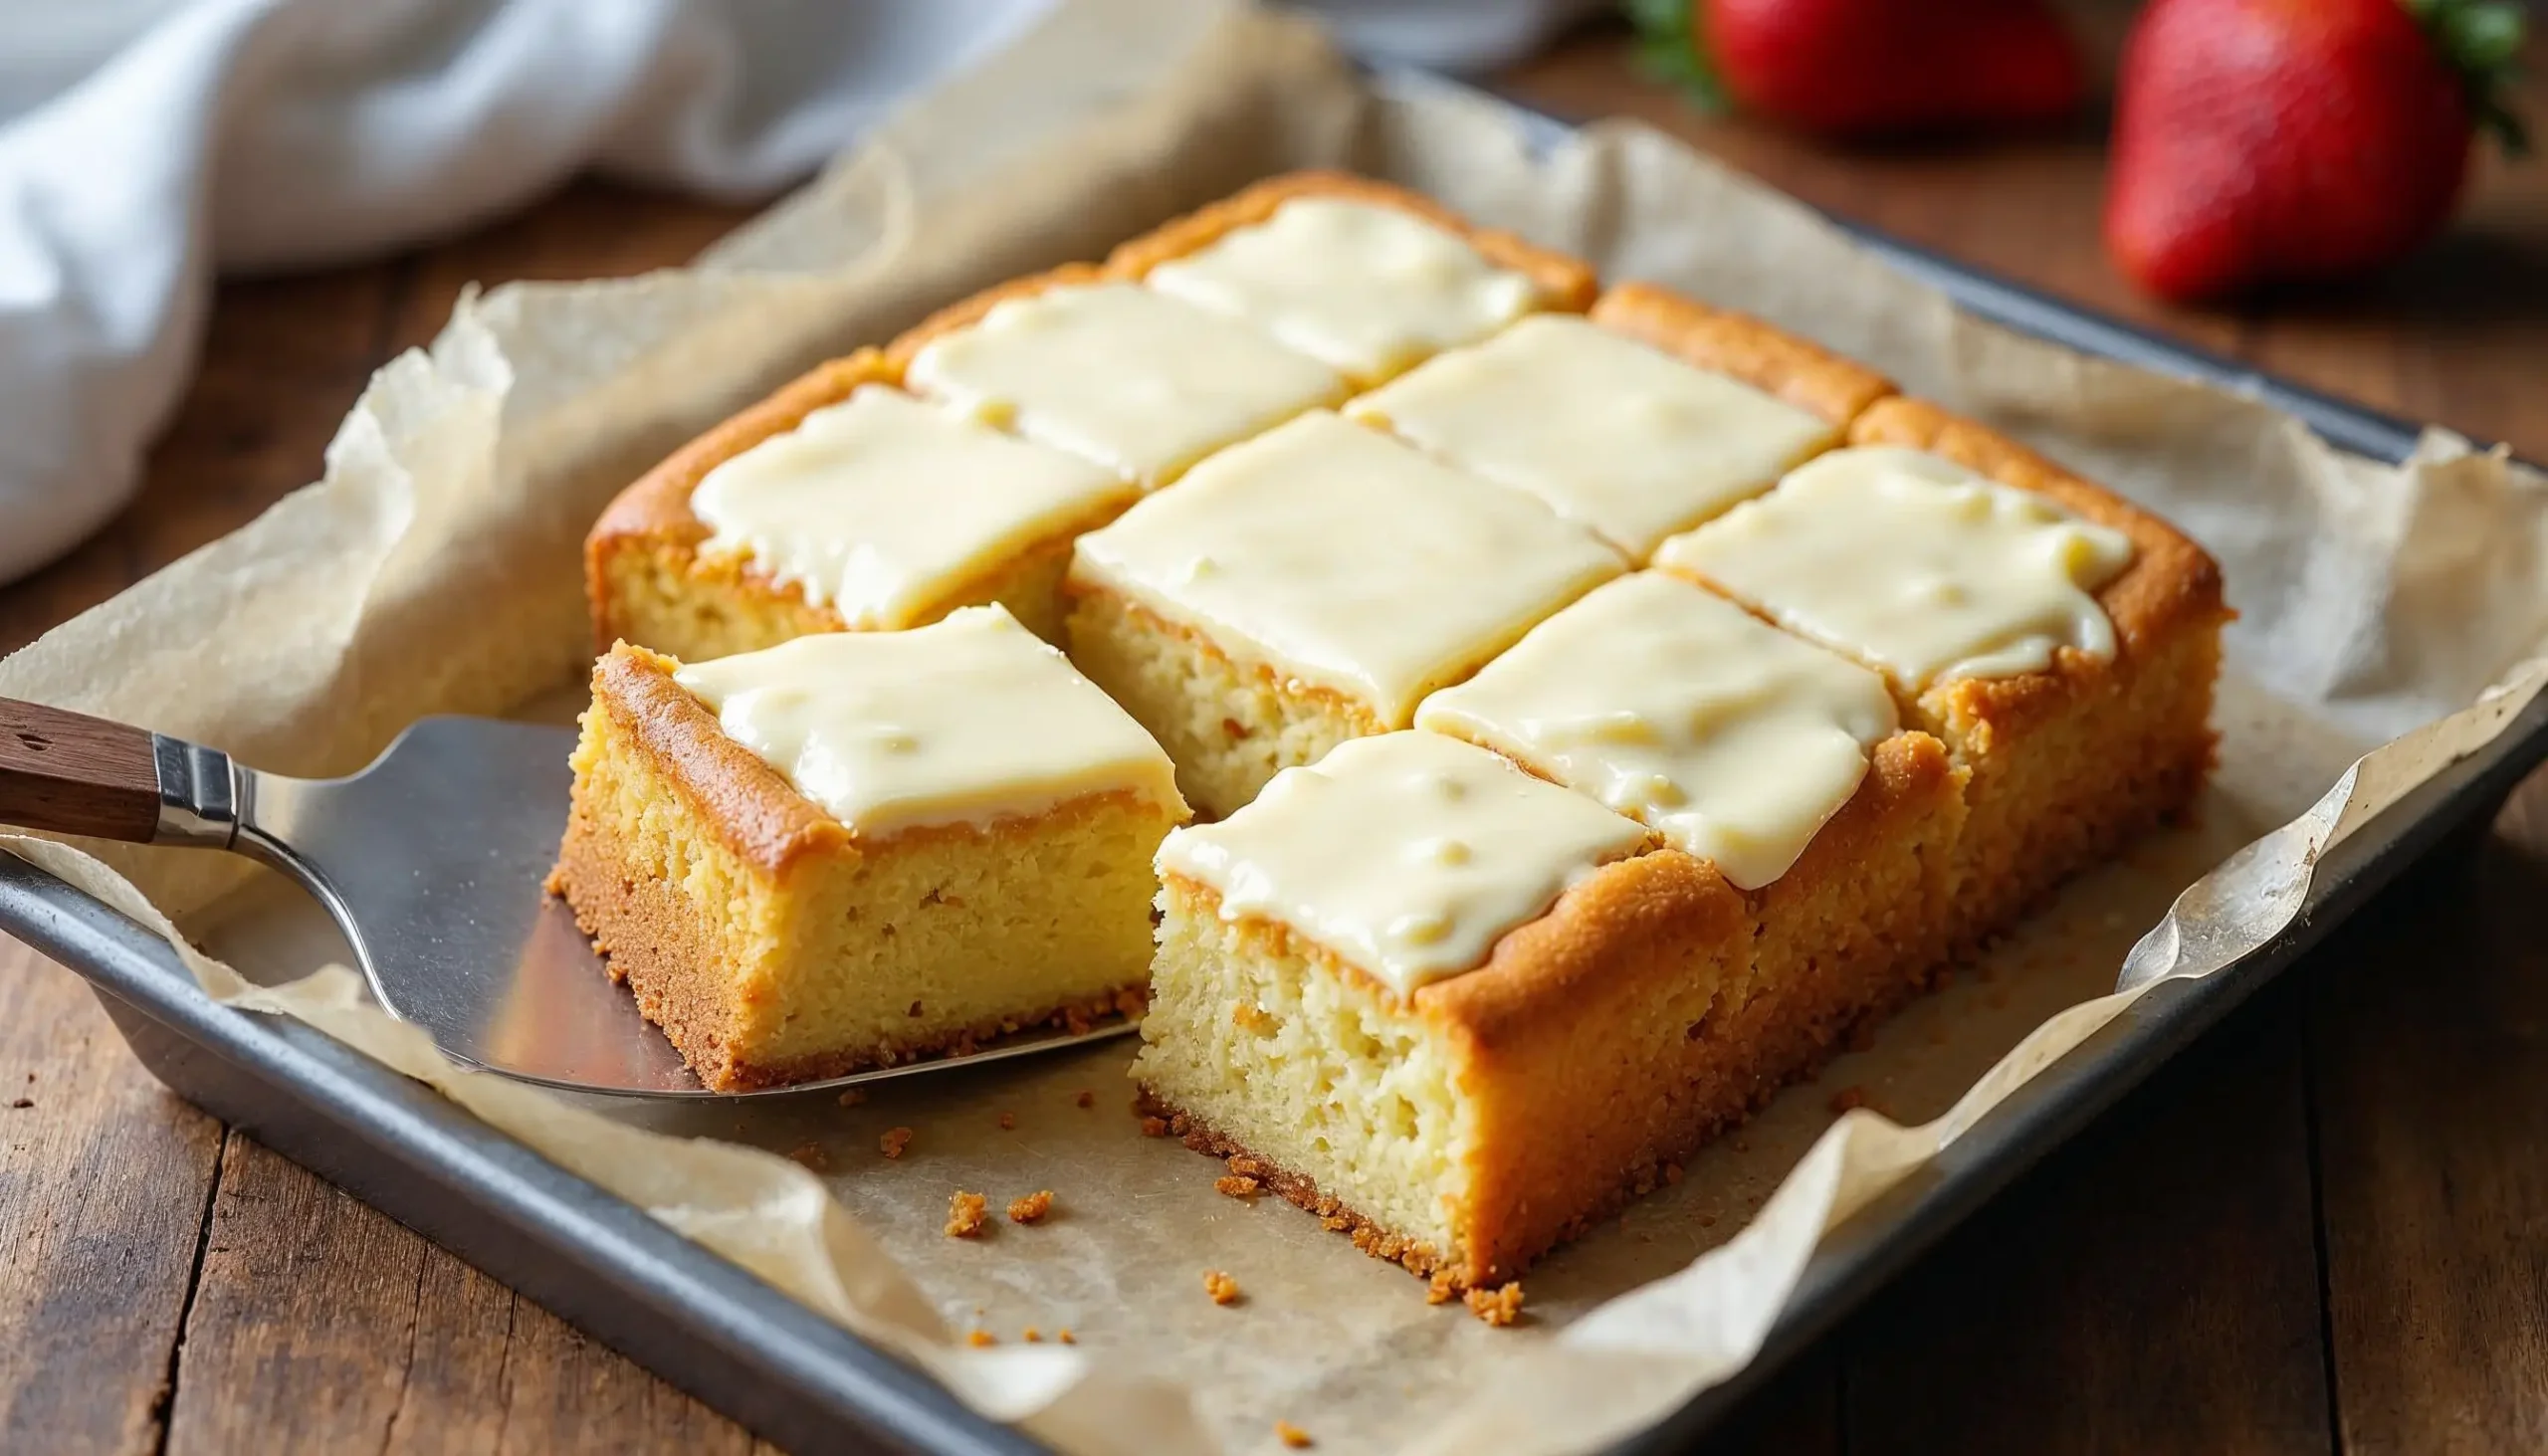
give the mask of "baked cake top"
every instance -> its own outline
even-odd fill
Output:
[[[1497,267],[1457,235],[1405,209],[1311,193],[1285,200],[1267,221],[1233,230],[1208,246],[1151,269],[1145,281],[1163,292],[1256,322],[1285,343],[1364,380],[1386,379],[1434,351],[1480,338],[1538,307],[1539,291],[1529,277]]]
[[[1606,863],[1638,853],[1652,843],[1649,831],[1581,795],[1532,777],[1482,748],[1430,732],[1403,731],[1347,740],[1312,766],[1286,768],[1253,802],[1217,824],[1173,830],[1159,850],[1159,868],[1212,888],[1224,917],[1278,921],[1402,993],[1482,965],[1503,935],[1546,914],[1564,892]]]
[[[916,392],[947,400],[1033,439],[1097,462],[1148,488],[1165,484],[1211,450],[1341,396],[1346,384],[1331,368],[1232,318],[1127,282],[1059,286],[1000,301],[976,322],[931,339],[911,358],[905,383]]]
[[[886,387],[866,384],[838,404],[809,412],[796,428],[768,439],[709,470],[691,496],[691,510],[711,530],[703,554],[741,553],[817,606],[828,605],[853,629],[905,628],[951,591],[1013,552],[1092,517],[1134,490],[1106,469],[1072,455],[1007,436],[975,420]]]
[[[1883,670],[1911,692],[1945,680],[2010,676],[2043,670],[2062,647],[2104,660],[2115,651],[2114,626],[2091,593],[2123,571],[2134,555],[2130,537],[2078,517],[2047,498],[1994,482],[1945,458],[1897,447],[1862,447],[1825,454],[1791,473],[1770,493],[1662,545],[1656,562],[1695,572],[1784,625]]]
[[[1878,674],[1770,626],[1695,584],[1658,572],[1641,572],[1605,584],[1540,625],[1466,684],[1434,694],[1417,711],[1417,726],[1481,743],[1655,829],[1671,845],[1712,861],[1738,887],[1756,890],[1787,873],[1823,823],[1851,797],[1868,768],[1868,748],[1894,732],[1898,722],[1892,697]]]
[[[1402,443],[1321,409],[1205,460],[1175,489],[1148,497],[1107,527],[1079,538],[1073,580],[1101,584],[1169,620],[1202,630],[1223,652],[1366,703],[1388,727],[1403,727],[1424,694],[1455,681],[1551,611],[1623,568],[1619,557],[1587,527],[1563,520],[1539,501],[1437,463]]]
[[[1772,485],[1784,471],[1837,439],[1837,426],[1723,373],[1696,368],[1576,315],[1545,312],[1525,318],[1481,344],[1441,354],[1347,407],[1350,415],[1380,425],[1478,475],[1538,496],[1640,558],[1672,532],[1691,527]]]
[[[960,608],[936,624],[899,632],[820,632],[763,650],[679,667],[673,680],[715,714],[725,734],[757,756],[858,837],[881,836],[916,827],[1031,815],[1088,794],[1127,791],[1183,812],[1168,757],[1129,715],[999,606]]]

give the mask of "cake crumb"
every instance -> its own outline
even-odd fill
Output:
[[[1676,1185],[1684,1178],[1684,1168],[1677,1162],[1667,1162],[1664,1166],[1664,1178],[1667,1185]]]
[[[1238,1176],[1262,1179],[1266,1172],[1265,1165],[1257,1159],[1244,1155],[1234,1155],[1226,1159],[1226,1165],[1230,1173]]]
[[[1869,1097],[1863,1085],[1852,1085],[1838,1090],[1829,1101],[1829,1110],[1833,1115],[1838,1116],[1869,1105]]]
[[[1074,1100],[1075,1106],[1081,1109],[1087,1109],[1093,1107],[1095,1100],[1095,1095],[1093,1091],[1084,1089],[1077,1093]]]
[[[838,1105],[844,1108],[862,1106],[867,1100],[867,1093],[862,1089],[854,1087],[842,1092],[837,1099]]]
[[[907,1127],[897,1127],[883,1134],[879,1140],[880,1150],[887,1159],[899,1159],[912,1142],[914,1135],[913,1130]]]
[[[976,1238],[984,1228],[986,1199],[982,1194],[957,1189],[951,1197],[949,1218],[945,1228],[946,1235],[953,1238]]]
[[[1150,1138],[1164,1138],[1168,1135],[1169,1126],[1167,1121],[1156,1116],[1145,1116],[1141,1121],[1141,1131],[1144,1136]]]
[[[807,1142],[792,1149],[788,1154],[789,1158],[811,1171],[818,1172],[829,1171],[830,1159],[827,1149],[819,1143]]]
[[[997,1344],[997,1338],[984,1329],[974,1329],[969,1332],[966,1338],[968,1345],[974,1348],[987,1348]]]
[[[1261,1186],[1256,1178],[1246,1176],[1230,1175],[1217,1178],[1214,1184],[1215,1191],[1223,1195],[1244,1200],[1253,1198]]]
[[[1449,1270],[1442,1270],[1434,1273],[1428,1283],[1426,1299],[1428,1304],[1436,1306],[1448,1303],[1458,1295],[1455,1281]]]
[[[1203,1283],[1206,1292],[1214,1304],[1227,1307],[1238,1303],[1242,1297],[1238,1282],[1225,1272],[1217,1270],[1206,1270],[1203,1275]]]
[[[33,1100],[22,1096],[12,1100],[9,1106],[14,1110],[31,1109],[34,1105]]]
[[[1493,1290],[1469,1289],[1463,1297],[1463,1302],[1474,1316],[1491,1327],[1500,1328],[1511,1326],[1519,1319],[1524,1301],[1523,1285],[1516,1280]]]
[[[1013,1222],[1021,1224],[1033,1224],[1041,1221],[1051,1209],[1055,1196],[1051,1189],[1044,1189],[1012,1200],[1007,1206],[1007,1216]]]
[[[1073,1345],[1077,1343],[1074,1333],[1070,1327],[1060,1327],[1056,1333],[1056,1338],[1062,1345]]]
[[[1712,1213],[1702,1213],[1697,1220],[1701,1227],[1713,1227],[1718,1221],[1718,1216]]]
[[[1026,1343],[1041,1343],[1042,1336],[1037,1326],[1026,1326],[1021,1333],[1021,1339]]]
[[[1752,1149],[1748,1140],[1742,1137],[1736,1137],[1731,1142],[1731,1148],[1737,1153],[1747,1153]]]
[[[997,1126],[1004,1131],[1014,1130],[1016,1123],[1015,1115],[1011,1112],[1003,1111],[997,1115]]]
[[[1274,1424],[1275,1435],[1284,1446],[1291,1449],[1307,1449],[1315,1443],[1308,1432],[1286,1421],[1278,1420]]]

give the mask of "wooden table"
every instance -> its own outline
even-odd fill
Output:
[[[2415,874],[2278,985],[1979,1217],[1779,1380],[1710,1451],[2503,1451],[2548,1449],[2548,776],[2532,780],[2480,843]],[[0,1450],[744,1451],[750,1436],[419,1238],[166,1094],[133,1063],[76,977],[0,940]],[[2408,416],[2433,419],[2548,460],[2548,174],[2484,167],[2464,220],[2429,255],[2372,287],[2218,314],[2163,310],[2134,298],[2108,271],[2094,242],[2101,148],[2088,132],[2006,143],[1830,152],[1747,126],[1706,123],[1628,74],[1617,33],[1595,29],[1507,80],[1513,91],[1566,113],[1644,116],[1812,201],[2087,304]],[[325,439],[374,366],[435,330],[464,281],[623,274],[682,259],[741,218],[735,212],[581,184],[513,221],[386,263],[221,289],[202,373],[152,457],[142,498],[96,541],[0,597],[0,646],[10,648],[244,520],[318,472]],[[2548,87],[2532,86],[2530,112],[2548,120]]]

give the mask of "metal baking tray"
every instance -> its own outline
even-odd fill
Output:
[[[835,1449],[856,1438],[896,1450],[980,1456],[1043,1450],[1027,1436],[969,1411],[933,1380],[424,1089],[305,1025],[216,1007],[157,935],[28,863],[0,854],[0,928],[85,976],[141,1063],[170,1089],[362,1198],[766,1438],[794,1450]],[[1760,1353],[1743,1372],[1616,1449],[1639,1453],[1679,1449],[1973,1211],[2307,950],[2412,863],[2488,820],[2513,787],[2548,756],[2548,694],[2483,749],[2445,770],[2337,847],[2318,872],[2304,914],[2274,942],[2210,977],[2164,984],[1995,1109],[1925,1169],[1853,1217],[1822,1244]],[[1844,221],[1865,243],[1985,318],[2082,350],[2242,391],[2294,414],[2336,446],[2394,464],[2413,451],[2419,431],[2408,424],[2075,308]],[[1552,140],[1565,124],[1516,108],[1523,125]]]

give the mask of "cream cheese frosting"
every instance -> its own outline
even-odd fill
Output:
[[[1482,337],[1534,309],[1540,300],[1530,279],[1497,267],[1457,235],[1402,209],[1330,197],[1306,196],[1287,200],[1265,222],[1234,230],[1202,250],[1154,268],[1144,280],[1153,288],[1255,322],[1285,343],[1365,381],[1387,378],[1437,350]]]
[[[1441,354],[1348,406],[1348,414],[1379,425],[1482,477],[1532,493],[1641,559],[1669,534],[1692,527],[1775,483],[1782,473],[1836,441],[1839,431],[1827,421],[1726,375],[1702,370],[1570,313],[1527,316],[1481,344]]]
[[[1432,696],[1418,709],[1416,725],[1494,749],[1658,831],[1668,844],[1714,862],[1732,883],[1749,891],[1773,883],[1790,870],[1823,824],[1851,798],[1869,767],[1868,750],[1897,728],[1896,705],[1878,674],[1761,622],[1703,588],[1661,572],[1641,572],[1603,585],[1544,623],[1467,683]]]
[[[1364,703],[1389,728],[1403,727],[1424,694],[1464,677],[1546,615],[1623,568],[1619,557],[1587,527],[1565,520],[1533,498],[1459,472],[1378,432],[1318,410],[1210,458],[1172,490],[1148,497],[1112,524],[1080,538],[1072,567],[1073,580],[1113,589],[1168,619],[1199,629],[1235,661],[1251,662]]]
[[[1066,453],[1009,437],[976,420],[889,388],[871,385],[712,469],[691,495],[691,511],[712,529],[703,552],[742,554],[816,605],[830,606],[853,629],[894,629],[918,622],[962,585],[998,567],[1009,556],[1129,500],[1135,490],[1104,468]]]
[[[1402,731],[1346,741],[1313,766],[1286,768],[1252,803],[1220,823],[1171,831],[1159,851],[1159,868],[1215,890],[1223,918],[1277,921],[1401,992],[1482,966],[1503,935],[1546,914],[1564,892],[1609,862],[1638,853],[1650,843],[1649,831],[1579,794],[1532,777],[1484,749],[1436,733]]]
[[[917,393],[948,401],[1023,436],[1097,462],[1148,489],[1166,484],[1209,451],[1341,397],[1347,387],[1336,371],[1239,320],[1133,284],[1069,285],[998,303],[975,324],[934,339],[912,359],[905,383]]]
[[[861,838],[945,823],[979,823],[1040,813],[1068,800],[1106,791],[1131,791],[1183,813],[1169,759],[1129,715],[1000,607],[960,608],[936,624],[901,632],[836,632],[804,636],[775,647],[680,667],[674,680],[716,714],[723,730]]]
[[[1881,669],[1911,692],[1956,679],[2004,677],[2046,669],[2064,647],[2103,660],[2116,651],[2114,628],[2092,593],[2121,573],[2133,558],[2130,538],[2078,517],[2045,498],[1995,482],[1941,457],[1894,446],[1832,451],[1792,472],[1770,493],[1662,545],[1656,563],[1698,574],[1788,627]]]

